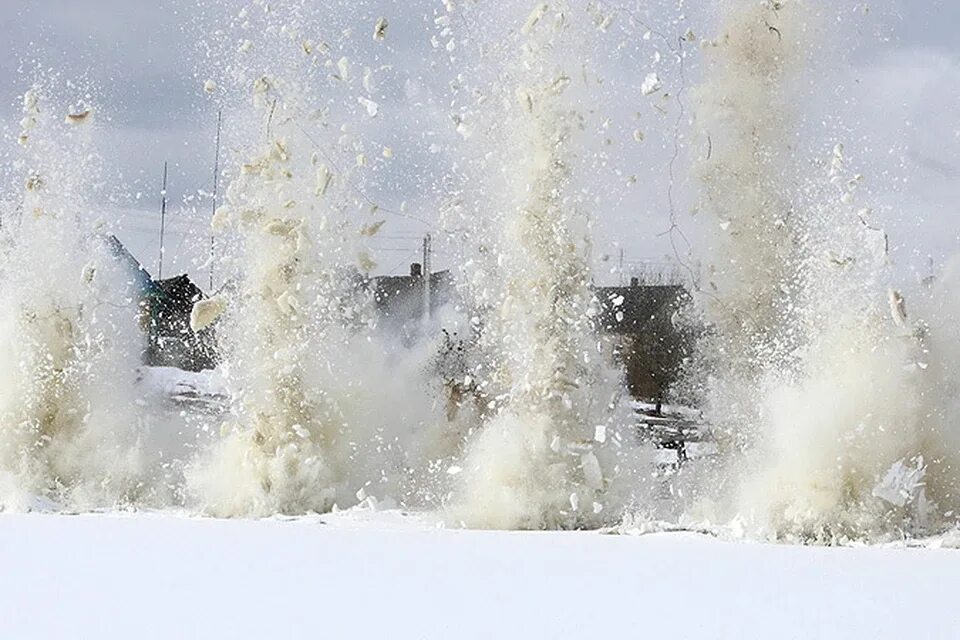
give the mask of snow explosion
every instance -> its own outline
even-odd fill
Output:
[[[113,241],[86,216],[98,180],[97,157],[92,141],[92,108],[85,105],[68,106],[46,96],[42,87],[34,87],[23,96],[18,179],[24,188],[18,209],[4,220],[0,269],[0,331],[4,337],[0,362],[0,508],[20,509],[51,503],[82,509],[122,505],[153,499],[138,441],[143,435],[132,403],[134,378],[142,340],[137,324],[137,302],[115,257]]]
[[[395,26],[358,5],[333,14],[309,2],[252,0],[206,39],[203,89],[226,114],[227,190],[212,219],[219,287],[192,307],[191,331],[215,327],[227,409],[202,419],[210,435],[173,450],[136,386],[146,317],[137,302],[144,272],[128,269],[119,242],[89,214],[103,191],[93,109],[84,103],[66,109],[40,85],[24,94],[14,210],[4,210],[0,237],[0,509],[182,507],[219,517],[294,515],[381,504],[443,513],[452,526],[506,529],[598,528],[632,517],[668,513],[683,526],[724,526],[764,539],[830,544],[924,535],[957,525],[960,439],[956,427],[960,364],[956,267],[910,304],[895,287],[886,234],[875,218],[858,164],[839,139],[817,141],[822,157],[804,161],[802,107],[824,10],[812,2],[743,0],[725,3],[719,37],[699,42],[702,67],[689,123],[681,109],[670,181],[683,139],[707,140],[707,150],[689,164],[705,236],[704,271],[690,283],[690,309],[701,336],[672,393],[700,409],[720,455],[666,477],[641,439],[611,343],[597,332],[602,303],[594,294],[593,216],[607,189],[592,174],[598,163],[587,132],[612,126],[593,102],[605,70],[590,58],[590,42],[628,12],[557,0],[494,12],[481,3],[447,1],[434,18],[451,72],[449,95],[416,104],[423,122],[439,111],[451,135],[436,134],[438,161],[450,161],[431,189],[444,204],[433,236],[457,255],[454,298],[432,304],[426,280],[423,318],[400,340],[377,312],[372,241],[392,219],[415,219],[370,187],[394,156],[377,119],[396,97],[378,89],[379,76],[396,81],[399,70],[382,55]],[[636,99],[672,100],[659,74],[637,69]],[[668,48],[683,66],[697,37],[688,31]],[[408,78],[406,97],[419,90]]]
[[[756,535],[800,541],[830,542],[926,533],[946,525],[938,518],[956,509],[956,450],[947,446],[949,424],[929,400],[946,398],[936,387],[946,380],[931,373],[928,362],[940,356],[930,346],[936,332],[908,315],[902,295],[885,284],[891,279],[886,238],[859,192],[865,177],[857,173],[840,143],[812,170],[796,163],[793,131],[801,82],[814,44],[817,14],[800,3],[746,3],[729,15],[720,38],[709,44],[707,78],[698,92],[697,126],[712,139],[712,153],[698,164],[705,210],[712,214],[712,257],[698,296],[709,329],[700,346],[702,366],[694,373],[708,420],[726,451],[726,495],[697,505],[689,517],[723,521],[735,519]]]

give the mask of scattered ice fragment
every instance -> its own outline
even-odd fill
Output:
[[[393,157],[393,152],[391,148],[389,147],[384,147],[382,153],[383,157],[389,159]]]
[[[561,440],[559,435],[554,435],[551,441],[550,448],[554,453],[558,453],[561,449]]]
[[[371,237],[377,234],[384,224],[385,224],[386,220],[381,220],[376,222],[369,225],[365,225],[362,227],[360,232],[362,236]]]
[[[451,465],[447,470],[447,474],[454,476],[459,474],[463,471],[462,467],[455,465]]]
[[[321,164],[317,171],[316,184],[315,192],[317,196],[323,196],[327,191],[332,180],[333,175],[326,164]]]
[[[377,266],[377,263],[371,259],[369,255],[366,251],[361,251],[358,257],[358,264],[361,270],[366,273],[372,272]]]
[[[89,120],[92,112],[89,108],[81,111],[68,113],[65,119],[66,123],[74,125],[83,124]]]
[[[96,272],[96,267],[92,263],[88,263],[88,264],[84,266],[81,276],[81,281],[84,283],[90,283],[94,280]]]
[[[521,33],[524,35],[529,35],[536,26],[543,18],[547,13],[549,6],[547,2],[540,2],[535,7],[528,17],[521,29]]]
[[[342,80],[346,81],[350,80],[351,68],[350,62],[348,58],[344,56],[339,59],[337,63],[337,67],[339,72],[339,75]]]
[[[381,16],[377,20],[375,24],[374,29],[373,36],[374,40],[383,40],[385,39],[388,26],[388,22],[386,18]]]
[[[217,91],[218,87],[217,83],[211,79],[207,79],[204,83],[203,88],[206,93],[211,94],[215,93]]]
[[[597,425],[595,428],[594,440],[599,443],[604,444],[607,438],[607,429],[605,425]]]
[[[908,466],[904,459],[899,460],[890,467],[884,476],[873,489],[872,494],[877,497],[897,507],[903,507],[921,497],[925,486],[924,479],[926,471],[923,456],[918,456],[915,460],[916,468]]]
[[[297,436],[305,440],[310,438],[310,432],[300,424],[294,424],[291,428]]]
[[[372,94],[376,89],[376,83],[374,73],[370,67],[365,67],[362,79],[362,84],[364,88],[368,94]]]
[[[39,102],[39,95],[33,90],[27,90],[23,97],[23,108],[24,112],[33,111],[37,109]]]
[[[579,496],[575,491],[569,495],[569,500],[572,510],[576,512],[579,510]]]
[[[211,229],[216,232],[224,230],[229,222],[230,214],[229,208],[221,205],[215,212],[211,220]]]
[[[896,325],[902,328],[907,327],[907,314],[905,301],[901,293],[896,290],[890,289],[888,292],[888,299],[891,315]]]
[[[593,453],[589,451],[581,455],[581,466],[583,473],[585,485],[594,490],[599,490],[603,488],[603,478],[601,468],[598,459]]]
[[[266,76],[262,76],[254,81],[253,88],[253,94],[263,94],[269,91],[270,87],[270,81]]]
[[[648,96],[660,90],[662,86],[661,80],[656,72],[651,72],[646,77],[641,87],[641,92],[644,96]]]
[[[217,296],[208,299],[197,301],[192,308],[190,318],[190,327],[194,332],[198,332],[208,327],[212,324],[223,314],[226,309],[226,302],[224,298]]]
[[[373,118],[378,115],[379,107],[378,103],[372,100],[362,97],[358,97],[358,101],[366,110],[369,117]]]

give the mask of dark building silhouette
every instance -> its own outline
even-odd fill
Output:
[[[676,313],[690,298],[685,288],[679,285],[642,285],[634,278],[630,286],[600,287],[595,290],[599,311],[595,319],[595,330],[612,338],[615,358],[623,365],[629,390],[635,398],[657,401],[662,399],[677,376],[684,358],[690,354],[693,344],[693,336],[675,325],[673,319]]]
[[[142,357],[144,365],[175,367],[191,371],[197,371],[214,368],[217,362],[214,326],[195,333],[190,326],[190,317],[194,303],[204,298],[204,293],[185,275],[162,280],[154,280],[143,266],[124,246],[116,237],[111,235],[104,238],[108,250],[124,267],[138,300],[141,326],[146,334],[147,345]]]

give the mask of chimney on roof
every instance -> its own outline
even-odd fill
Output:
[[[423,273],[421,263],[413,262],[410,266],[410,276],[415,277],[422,277]]]
[[[631,277],[630,282],[630,287],[634,288],[639,286],[639,277]]]

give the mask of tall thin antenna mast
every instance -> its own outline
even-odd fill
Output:
[[[424,319],[427,320],[431,317],[431,273],[432,267],[431,263],[432,243],[431,234],[426,234],[423,240],[423,274],[424,286],[423,290],[424,294]]]
[[[218,199],[219,171],[219,165],[221,138],[222,116],[222,110],[218,111],[214,173],[213,188],[212,216],[216,214]],[[210,236],[209,257],[209,291],[212,295],[214,288],[214,268],[215,246],[215,237],[212,231]]]
[[[623,286],[625,282],[624,275],[624,250],[622,246],[619,250],[619,261],[618,265],[619,279],[619,286]]]
[[[160,237],[160,247],[157,279],[162,280],[162,275],[164,252],[165,218],[166,210],[167,180],[167,172],[168,166],[166,161],[164,164],[161,197],[161,214]]]

